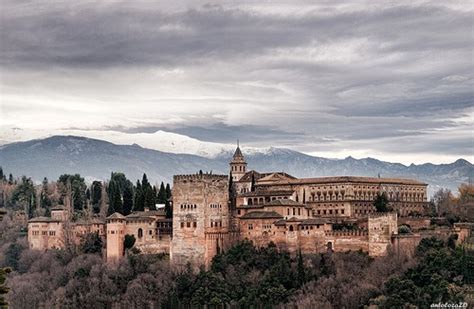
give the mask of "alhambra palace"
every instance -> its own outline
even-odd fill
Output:
[[[114,263],[124,255],[124,239],[127,234],[136,237],[135,247],[144,253],[169,253],[171,262],[177,265],[208,265],[217,253],[228,248],[237,241],[248,239],[258,246],[265,246],[272,242],[281,250],[292,252],[313,253],[332,251],[362,250],[373,256],[385,255],[392,250],[410,253],[423,237],[430,237],[433,233],[442,234],[457,233],[461,242],[470,232],[470,227],[457,224],[453,230],[425,232],[424,228],[430,224],[430,219],[422,216],[427,210],[427,184],[413,180],[392,178],[347,177],[297,178],[282,172],[262,173],[252,170],[247,172],[247,162],[238,146],[230,163],[230,175],[217,175],[206,173],[174,176],[172,192],[173,219],[166,219],[164,209],[135,212],[127,216],[115,213],[103,220],[96,219],[72,222],[69,218],[70,211],[64,207],[56,207],[51,210],[51,217],[37,217],[28,221],[28,240],[30,248],[41,250],[64,247],[70,243],[79,243],[82,235],[96,231],[106,243],[105,257],[109,263]],[[391,213],[377,213],[374,204],[375,197],[384,191],[392,208]],[[408,235],[398,235],[399,224],[406,224],[419,233]]]

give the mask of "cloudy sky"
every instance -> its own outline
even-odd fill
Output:
[[[3,143],[71,132],[86,136],[93,132],[102,132],[102,136],[119,132],[130,135],[161,130],[182,134],[205,141],[231,143],[238,139],[248,146],[282,146],[311,154],[332,157],[371,157],[405,163],[450,162],[462,157],[474,162],[473,49],[473,1],[382,1],[340,1],[237,1],[225,2],[133,1],[86,1],[1,0],[0,15],[0,139]]]

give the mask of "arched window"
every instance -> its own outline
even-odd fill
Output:
[[[289,231],[293,231],[294,229],[292,225],[289,226]]]
[[[253,201],[250,197],[250,199],[248,199],[248,205],[253,205]]]
[[[138,238],[142,238],[143,236],[143,231],[140,227],[138,230]]]

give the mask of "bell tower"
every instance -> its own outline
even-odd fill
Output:
[[[237,147],[233,156],[233,158],[231,162],[230,163],[230,171],[232,175],[232,180],[234,181],[238,181],[243,177],[246,172],[246,170],[247,164],[239,146],[239,141],[237,141]]]

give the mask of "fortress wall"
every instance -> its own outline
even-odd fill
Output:
[[[173,195],[173,238],[171,246],[171,253],[170,257],[173,263],[179,265],[185,265],[188,261],[197,267],[201,264],[208,265],[215,254],[218,242],[221,242],[224,247],[228,241],[227,238],[229,228],[230,218],[229,212],[228,179],[228,175],[195,174],[197,175],[180,175],[174,176]],[[222,233],[224,239],[218,238],[206,237],[206,232],[215,233]]]

